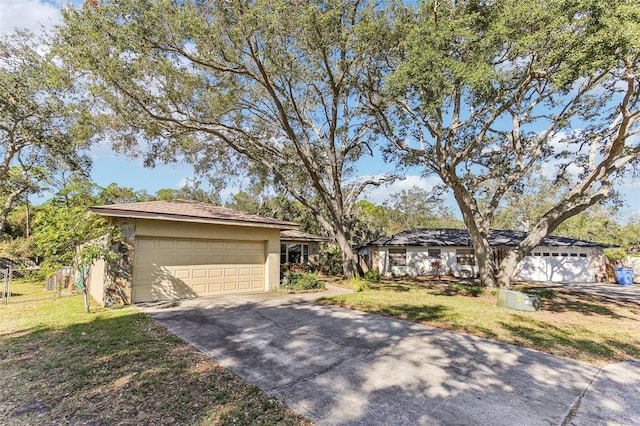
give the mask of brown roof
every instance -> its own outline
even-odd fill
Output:
[[[187,200],[167,200],[165,201],[155,201],[108,205],[90,207],[89,210],[103,216],[149,219],[220,224],[230,224],[286,229],[295,229],[300,226],[296,223],[245,213],[231,209],[206,203]]]
[[[305,233],[297,230],[282,230],[280,233],[280,241],[309,241],[326,242],[330,241],[329,238],[317,235]]]

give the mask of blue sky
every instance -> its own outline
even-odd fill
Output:
[[[93,180],[102,187],[114,182],[121,186],[132,187],[137,190],[145,189],[152,193],[162,188],[178,188],[184,184],[187,179],[193,177],[193,169],[187,165],[164,165],[151,169],[144,168],[139,160],[129,159],[111,152],[109,148],[103,146],[93,150],[91,154],[94,161],[92,173]],[[29,29],[37,33],[42,26],[49,27],[61,21],[60,9],[63,5],[70,2],[59,0],[0,0],[0,32],[10,32],[16,27]],[[376,189],[368,194],[368,198],[375,202],[380,203],[393,193],[414,186],[429,189],[437,182],[436,178],[422,178],[418,170],[410,172],[405,179],[390,186]],[[640,179],[628,178],[616,188],[623,196],[626,205],[619,212],[620,220],[624,221],[633,214],[640,214]],[[383,173],[393,167],[385,165],[378,159],[370,159],[359,163],[359,174],[368,176]],[[79,0],[69,1],[76,5],[84,2]],[[453,211],[458,214],[457,206]],[[229,188],[233,192],[238,188]],[[448,202],[454,206],[452,200]]]

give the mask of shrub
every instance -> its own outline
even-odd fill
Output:
[[[457,294],[466,295],[476,297],[484,293],[485,289],[483,286],[475,284],[468,284],[457,282],[450,286],[450,291]]]
[[[324,282],[318,279],[317,273],[291,271],[285,273],[283,281],[284,285],[283,288],[294,290],[304,290],[325,289],[326,287]]]
[[[439,259],[433,259],[430,264],[432,273],[432,275],[439,277],[442,273],[443,269],[443,265],[441,260]]]
[[[555,290],[547,288],[524,288],[520,291],[522,291],[529,294],[535,295],[541,298],[542,299],[549,300],[553,299],[557,297],[557,293]]]
[[[374,269],[367,271],[364,275],[364,279],[369,282],[377,283],[381,282],[381,275],[379,271]]]
[[[468,285],[466,291],[467,289],[467,295],[474,297],[477,297],[483,294],[485,290],[484,287],[477,285]]]
[[[619,264],[623,263],[627,258],[627,254],[624,248],[616,247],[618,248],[607,248],[603,250],[604,254],[606,258]]]
[[[351,283],[354,291],[357,292],[361,292],[369,289],[369,288],[367,284],[358,274],[354,272],[353,277],[352,275]]]
[[[342,275],[343,271],[342,264],[342,255],[341,251],[339,247],[331,247],[326,250],[320,255],[319,262],[319,267],[320,271],[329,276],[333,276]]]

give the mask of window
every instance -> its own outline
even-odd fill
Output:
[[[578,254],[576,253],[570,253],[570,257],[578,257]]]
[[[406,266],[407,262],[406,261],[406,249],[402,248],[389,248],[389,264],[392,266]]]
[[[428,249],[428,255],[429,259],[441,259],[441,249]]]
[[[584,258],[588,257],[587,256],[586,253],[581,253],[580,252],[579,257]]]
[[[553,257],[558,257],[558,253],[554,252],[551,254]]]
[[[308,244],[286,244],[282,243],[280,247],[280,264],[289,263],[293,263],[297,264],[306,263],[309,261],[309,253],[310,253]]]
[[[456,249],[456,261],[458,265],[469,265],[473,266],[476,264],[474,250],[472,249]]]
[[[568,253],[561,253],[561,257],[568,257]]]
[[[541,256],[541,253],[537,252],[533,253],[534,256]]]
[[[549,253],[548,252],[544,252],[543,255],[544,257],[548,257],[549,255]]]

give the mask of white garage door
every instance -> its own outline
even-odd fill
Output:
[[[132,289],[132,301],[137,302],[223,294],[261,291],[265,289],[265,242],[255,242],[137,237],[136,242]]]
[[[517,278],[521,280],[530,281],[572,282],[595,282],[595,272],[592,267],[593,259],[591,256],[561,256],[553,252],[554,256],[526,256],[518,265]]]

